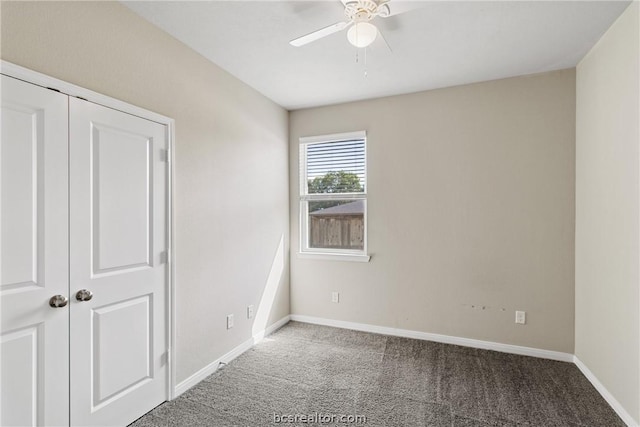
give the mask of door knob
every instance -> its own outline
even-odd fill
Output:
[[[52,297],[51,297],[49,301],[49,305],[54,308],[60,308],[64,307],[68,304],[68,300],[65,296],[61,295],[56,295]]]
[[[80,290],[76,293],[76,299],[79,301],[88,301],[92,299],[93,294],[89,290],[84,289]]]

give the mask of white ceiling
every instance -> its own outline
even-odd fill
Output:
[[[343,31],[302,47],[291,47],[290,40],[344,19],[343,6],[339,0],[322,1],[124,1],[125,5],[280,105],[290,110],[405,93],[574,67],[628,5],[628,1],[411,1],[416,9],[400,15],[373,21],[381,30],[393,51],[389,51],[382,41],[377,40],[367,50],[365,78],[364,50],[360,51],[358,64],[355,48],[349,44]],[[392,0],[390,5],[405,6],[401,0]]]

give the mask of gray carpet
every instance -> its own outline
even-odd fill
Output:
[[[625,425],[589,382],[573,364],[417,340],[291,322],[284,327],[173,401],[161,405],[134,423],[134,427],[163,426],[363,426],[601,426],[612,427]],[[312,415],[316,413],[326,418],[286,422],[276,423],[277,416]],[[366,417],[366,424],[360,420],[339,419],[341,415],[357,415]],[[335,422],[327,423],[333,414]]]

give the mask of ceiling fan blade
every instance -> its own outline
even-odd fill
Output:
[[[380,30],[379,28],[378,30],[378,35],[380,38],[384,43],[387,48],[388,48],[389,52],[393,53],[393,51],[383,34]]]
[[[316,31],[290,41],[290,44],[297,47],[307,44],[342,30],[349,26],[351,22],[339,22],[334,24]]]
[[[381,3],[380,4],[379,8],[386,7],[390,13],[387,14],[385,13],[379,15],[384,18],[397,15],[425,7],[427,5],[426,2],[420,1],[406,1],[392,0],[388,0]]]

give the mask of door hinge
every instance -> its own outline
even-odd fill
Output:
[[[168,263],[168,251],[164,250],[166,251],[161,252],[160,255],[160,262],[161,264],[165,264]]]
[[[162,151],[161,149],[161,160],[164,162],[170,162],[170,150],[166,149],[167,150],[163,149]]]

